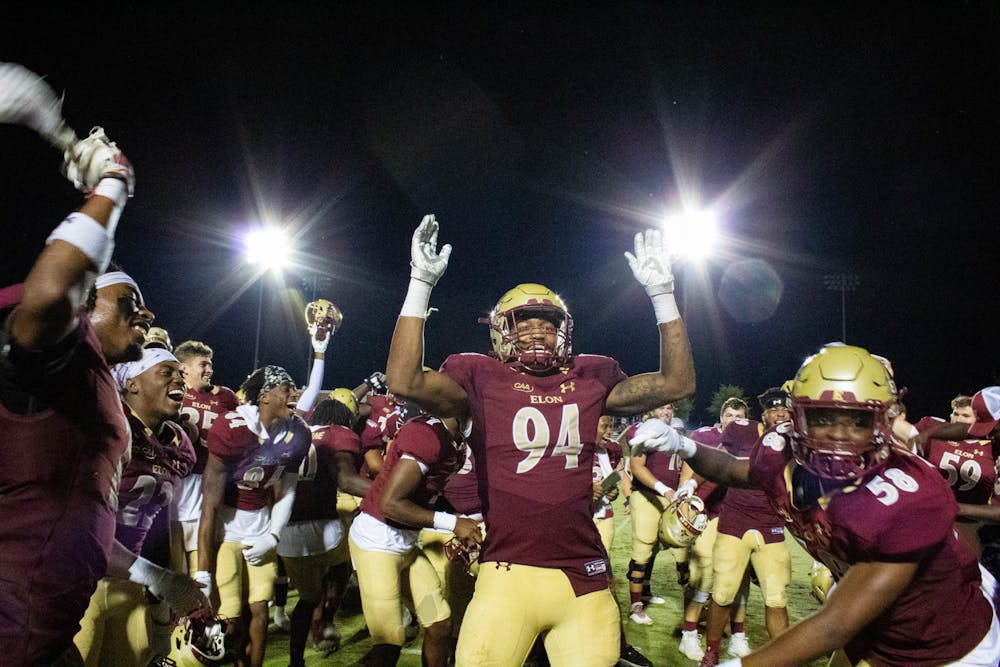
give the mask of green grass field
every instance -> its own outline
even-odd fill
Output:
[[[668,600],[665,605],[650,605],[646,610],[654,621],[654,625],[642,626],[627,621],[628,597],[626,586],[622,583],[617,586],[619,603],[622,612],[629,641],[658,667],[691,667],[697,664],[681,655],[677,649],[679,638],[673,635],[682,618],[682,592],[676,582],[674,563],[669,551],[659,553],[653,575],[653,591]],[[324,657],[323,653],[307,648],[305,661],[309,665],[329,665],[346,666],[357,665],[371,647],[361,612],[356,589],[352,588],[335,622],[343,637],[341,649]],[[788,590],[790,619],[793,624],[813,613],[818,605],[809,594],[809,573],[813,561],[790,536],[787,541],[792,557],[792,582]],[[622,581],[629,558],[631,535],[629,517],[621,512],[621,500],[615,503],[617,530],[611,556],[616,578]],[[751,586],[746,631],[752,647],[757,647],[766,642],[767,636],[763,621],[763,607],[759,588]],[[265,663],[266,667],[287,667],[288,634],[274,630],[272,624]],[[420,637],[404,647],[398,664],[403,667],[416,667],[420,665]],[[291,591],[288,608],[289,613],[295,602],[295,592]],[[813,662],[814,667],[825,665],[826,660]]]

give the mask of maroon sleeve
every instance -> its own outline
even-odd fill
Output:
[[[240,403],[236,394],[229,388],[222,386],[217,386],[220,405],[228,411],[234,410]]]
[[[175,455],[181,464],[177,470],[178,476],[182,478],[188,476],[193,472],[197,458],[194,447],[186,431],[179,425],[173,422],[167,422],[170,428],[179,435],[178,446],[177,444]]]
[[[240,428],[245,428],[240,417],[239,424],[235,426],[232,417],[238,417],[237,413],[228,413],[220,419],[215,420],[208,434],[207,443],[207,448],[209,452],[217,457],[225,463],[238,463],[242,456],[242,452],[238,446],[238,439],[234,437],[234,432]]]
[[[441,456],[441,443],[437,433],[432,426],[419,422],[408,422],[399,432],[393,444],[393,448],[398,450],[400,456],[409,455],[428,466],[433,465]]]
[[[920,433],[922,433],[933,427],[936,427],[947,422],[942,419],[937,417],[930,416],[921,418],[913,427]]]
[[[616,468],[623,458],[623,450],[621,446],[618,442],[608,439],[604,439],[603,445],[607,451],[612,468]]]
[[[349,429],[345,427],[337,425],[330,425],[325,431],[320,439],[314,440],[313,444],[332,453],[340,451],[360,455],[362,451],[361,441],[359,436]]]

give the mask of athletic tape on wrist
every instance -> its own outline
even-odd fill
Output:
[[[654,485],[654,489],[659,495],[664,496],[672,489],[662,482],[658,480]]]
[[[407,294],[400,312],[400,316],[426,318],[432,286],[425,282],[416,278],[411,278],[409,284]]]
[[[453,532],[457,524],[457,516],[455,515],[444,512],[434,512],[434,518],[433,527],[438,530],[447,530]]]
[[[89,216],[80,212],[74,212],[67,216],[65,220],[52,232],[46,240],[46,246],[56,240],[60,240],[72,244],[87,256],[97,269],[97,273],[103,273],[110,261],[114,248],[113,233]]]
[[[650,297],[652,302],[656,319],[658,324],[666,323],[680,318],[680,313],[673,293],[663,293]]]
[[[141,584],[148,584],[158,574],[163,570],[163,569],[143,557],[137,557],[133,563],[129,568],[129,581]]]

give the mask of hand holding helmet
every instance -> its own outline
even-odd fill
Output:
[[[316,354],[325,352],[330,340],[342,321],[342,313],[336,305],[325,299],[318,299],[307,304],[304,312],[311,344]]]

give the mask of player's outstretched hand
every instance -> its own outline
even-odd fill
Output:
[[[650,297],[673,292],[674,286],[671,257],[669,250],[663,238],[663,233],[657,229],[649,229],[644,233],[636,233],[634,241],[634,253],[625,252],[625,256],[636,279],[644,288]]]
[[[446,269],[452,249],[451,244],[445,244],[438,252],[437,243],[438,231],[439,227],[434,215],[425,215],[413,235],[411,245],[411,276],[434,287]]]
[[[78,142],[64,153],[64,170],[68,179],[80,190],[89,195],[103,178],[116,178],[126,183],[130,197],[134,192],[135,180],[133,168],[121,150],[108,137],[102,127],[94,127],[88,137]]]
[[[676,453],[683,458],[688,458],[696,452],[697,446],[693,441],[681,435],[674,429],[661,420],[653,418],[642,423],[637,429],[635,435],[628,441],[633,449],[633,455],[640,455],[647,451],[656,451],[668,453]]]

